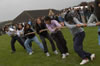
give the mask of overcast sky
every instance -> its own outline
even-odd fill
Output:
[[[80,2],[85,1],[94,1],[92,0],[0,0],[0,23],[1,21],[12,20],[22,12],[25,10],[29,10],[42,9],[49,9],[50,8],[61,9],[71,6],[78,5]]]

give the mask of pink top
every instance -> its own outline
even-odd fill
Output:
[[[51,20],[51,24],[46,24],[46,25],[50,32],[54,32],[56,27],[60,27],[62,26],[58,23],[59,22],[55,20]]]

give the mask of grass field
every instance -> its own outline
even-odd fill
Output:
[[[33,45],[34,51],[35,53],[31,56],[29,56],[23,48],[17,43],[16,44],[15,43],[16,47],[17,50],[15,54],[11,54],[10,41],[10,37],[6,35],[2,36],[0,36],[0,66],[80,66],[79,63],[81,62],[81,58],[78,56],[77,55],[74,51],[73,48],[73,44],[72,37],[70,33],[67,29],[63,29],[62,31],[65,37],[65,38],[67,41],[70,54],[71,55],[66,58],[67,59],[62,60],[64,59],[61,59],[60,52],[59,55],[54,55],[52,51],[51,52],[51,47],[48,41],[48,45],[51,56],[50,57],[46,57],[45,55],[34,42]],[[82,66],[99,66],[100,64],[100,45],[99,47],[98,42],[97,38],[98,40],[97,33],[97,27],[88,27],[90,28],[85,28],[86,36],[84,43],[84,48],[85,50],[96,54],[96,58],[92,63],[92,61],[85,65]]]

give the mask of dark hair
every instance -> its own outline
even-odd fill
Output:
[[[31,27],[32,26],[26,23],[24,27],[24,29],[25,33],[28,29],[25,27],[29,26],[29,30]]]
[[[72,13],[70,12],[68,12],[65,16],[64,18],[66,22],[71,22],[72,24],[73,20],[73,16],[74,17]]]
[[[42,18],[36,18],[39,19],[41,21],[41,25],[45,24],[44,23],[44,20],[40,19]],[[37,21],[36,19],[35,28],[36,29],[37,29],[39,25],[37,22]]]
[[[40,17],[38,18],[36,20],[36,24],[38,19],[39,19],[41,22],[42,20]]]
[[[38,25],[37,20],[38,19],[42,21],[41,18],[37,18],[36,20],[35,27],[36,29]]]
[[[5,32],[6,30],[8,27],[9,26],[5,26],[4,29]]]
[[[19,25],[22,25],[20,26],[25,27],[21,24],[18,24],[18,28],[16,29],[20,30]]]
[[[73,18],[70,12],[68,11],[65,16],[65,18],[64,16],[65,21],[69,21],[74,19]]]
[[[51,21],[51,19],[48,15],[47,18],[46,16],[44,20],[47,21]]]

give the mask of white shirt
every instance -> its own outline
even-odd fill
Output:
[[[6,30],[6,34],[10,35],[8,36],[17,35],[16,31],[12,28],[8,28],[10,29],[7,31]]]
[[[20,38],[21,34],[24,34],[24,28],[20,29],[22,30],[17,30],[17,34]]]

